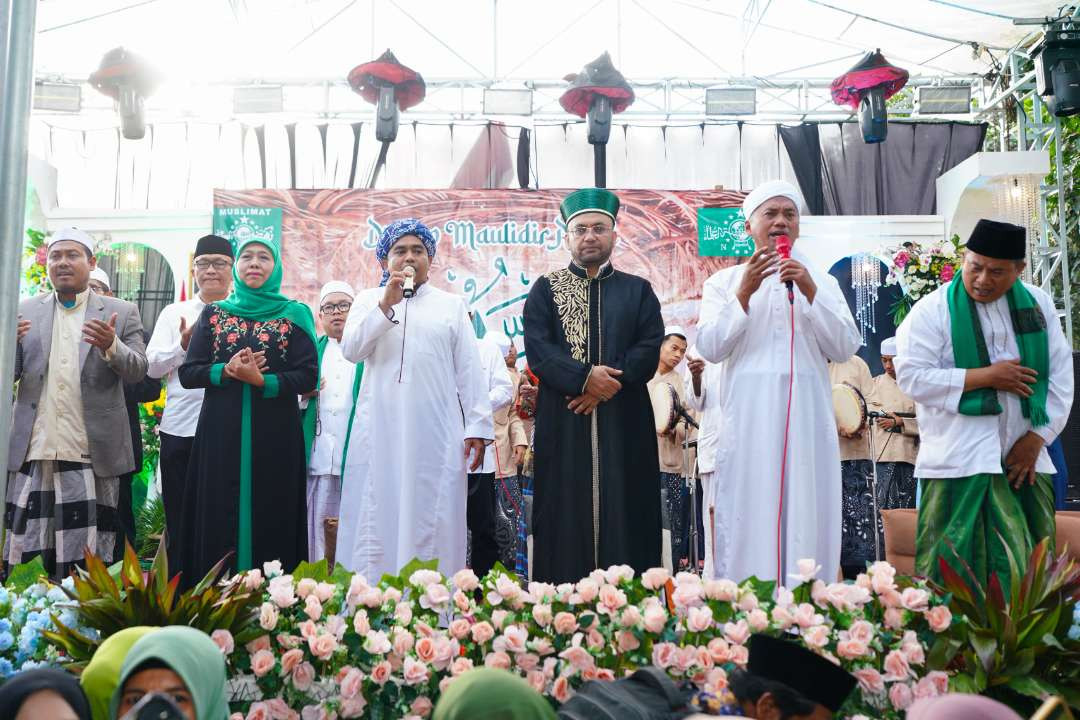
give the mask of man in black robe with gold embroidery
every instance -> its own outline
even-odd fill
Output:
[[[524,307],[525,346],[530,369],[540,378],[534,437],[534,580],[560,582],[580,580],[595,568],[627,563],[639,572],[660,565],[661,519],[658,459],[653,415],[646,385],[656,369],[664,328],[659,302],[647,279],[615,270],[609,260],[616,241],[615,222],[620,203],[614,193],[593,187],[571,193],[560,206],[573,259],[567,268],[550,272],[536,280]]]

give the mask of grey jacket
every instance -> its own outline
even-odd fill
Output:
[[[106,362],[103,353],[80,339],[79,350],[84,418],[93,470],[99,477],[119,476],[134,470],[134,458],[123,388],[124,382],[133,383],[143,380],[147,371],[143,328],[137,306],[127,301],[98,295],[90,291],[86,303],[85,320],[98,319],[105,322],[116,312],[116,349],[110,362]],[[8,471],[17,471],[25,461],[39,402],[44,389],[53,333],[54,293],[48,293],[24,300],[19,304],[19,314],[31,323],[29,331],[16,348],[15,377],[18,385],[9,444]]]

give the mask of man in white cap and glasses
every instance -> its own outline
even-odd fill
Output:
[[[342,353],[341,340],[347,318],[355,296],[353,288],[344,281],[332,281],[325,284],[320,291],[318,317],[325,334],[319,336],[316,343],[320,361],[320,387],[302,399],[304,437],[309,459],[307,498],[307,516],[309,560],[313,562],[333,556],[333,547],[328,547],[326,541],[327,519],[337,520],[340,504],[341,478],[364,365],[348,361]],[[336,539],[336,524],[332,536]]]
[[[744,199],[745,228],[757,248],[747,263],[718,271],[704,284],[696,346],[704,360],[722,364],[722,409],[715,471],[724,475],[727,497],[713,497],[715,503],[725,503],[730,510],[728,536],[716,564],[737,581],[752,576],[788,584],[801,559],[813,558],[822,566],[821,577],[831,580],[837,577],[841,542],[841,486],[839,453],[827,361],[842,362],[854,354],[862,340],[836,280],[821,270],[809,267],[798,246],[802,199],[797,189],[788,182],[772,181],[758,187]],[[788,241],[794,245],[789,259],[782,259],[780,251]]]
[[[19,306],[15,377],[18,387],[9,442],[5,559],[10,567],[40,555],[46,570],[53,578],[64,577],[82,560],[85,547],[112,563],[117,549],[119,476],[135,470],[122,384],[142,381],[147,369],[142,324],[135,304],[94,293],[87,283],[96,264],[91,237],[80,229],[66,228],[50,236],[47,247],[47,270],[54,292],[26,299]]]

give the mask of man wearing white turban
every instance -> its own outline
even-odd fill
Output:
[[[696,347],[703,359],[721,364],[719,389],[721,407],[714,475],[724,477],[723,494],[706,492],[716,509],[714,524],[724,532],[724,547],[717,546],[713,574],[742,580],[750,576],[787,583],[801,558],[813,558],[822,566],[821,577],[831,581],[837,577],[841,540],[841,488],[839,451],[826,360],[843,361],[853,355],[862,340],[835,278],[808,265],[797,245],[802,198],[790,183],[775,181],[758,186],[744,201],[745,228],[757,247],[748,262],[716,272],[704,285]],[[780,259],[776,239],[786,235],[795,246],[789,259]]]
[[[320,384],[318,389],[307,394],[302,401],[305,444],[308,454],[307,521],[309,561],[315,562],[327,556],[325,521],[337,518],[340,505],[341,479],[364,363],[352,363],[343,356],[341,344],[345,323],[356,293],[349,284],[341,281],[330,281],[321,288],[318,312],[319,320],[325,334],[318,337],[316,345],[320,362]]]

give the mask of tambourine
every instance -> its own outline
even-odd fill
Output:
[[[867,419],[867,404],[861,392],[857,388],[845,383],[833,385],[832,390],[832,398],[837,429],[841,435],[850,436],[858,432],[865,426]]]
[[[679,418],[676,408],[678,404],[678,397],[674,388],[670,383],[660,382],[652,386],[649,391],[654,417],[656,431],[659,435],[673,430]]]

